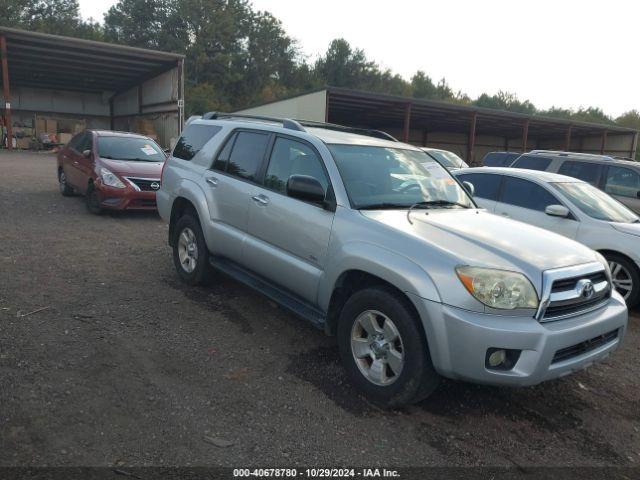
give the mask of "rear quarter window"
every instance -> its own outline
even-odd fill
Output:
[[[209,140],[215,136],[223,127],[214,125],[196,124],[191,124],[186,127],[174,148],[172,155],[173,157],[188,161],[192,160],[195,156]]]
[[[497,200],[501,179],[500,175],[490,174],[481,174],[468,174],[458,175],[457,178],[461,181],[468,181],[474,185],[474,197],[476,197],[491,200]]]

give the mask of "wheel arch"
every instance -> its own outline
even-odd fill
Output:
[[[418,312],[410,298],[404,292],[389,281],[383,278],[360,269],[352,269],[343,271],[335,282],[327,311],[327,317],[325,331],[330,335],[335,335],[337,327],[337,322],[342,308],[351,295],[360,290],[371,287],[380,287],[391,290],[406,301],[408,307],[411,308],[413,313],[419,318]]]

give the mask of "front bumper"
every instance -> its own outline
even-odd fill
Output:
[[[100,200],[100,204],[102,208],[116,210],[157,210],[156,199],[156,191],[139,191],[128,185],[124,188],[117,188],[104,185],[100,182],[96,187]]]
[[[621,296],[614,292],[608,304],[598,310],[554,322],[540,323],[532,317],[502,316],[484,314],[460,309],[416,297],[412,298],[423,320],[433,362],[437,372],[446,377],[486,384],[520,386],[534,385],[547,380],[564,376],[583,369],[605,358],[619,346],[626,332],[628,315],[626,306]],[[491,348],[522,350],[518,359],[511,370],[495,370],[485,367],[486,351]],[[589,349],[573,349],[574,354],[554,358],[558,351],[579,345],[614,331],[618,334],[613,339]]]

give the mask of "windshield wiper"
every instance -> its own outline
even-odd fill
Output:
[[[430,200],[426,201],[418,202],[414,204],[410,207],[411,209],[416,208],[428,208],[432,206],[459,206],[465,208],[472,208],[472,206],[458,202],[441,199],[436,200]]]
[[[399,204],[386,202],[384,203],[371,204],[359,207],[358,210],[373,210],[394,209],[400,209],[409,208],[411,205],[403,204]]]

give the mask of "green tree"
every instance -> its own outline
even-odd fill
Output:
[[[99,24],[93,21],[84,22],[79,15],[79,6],[77,0],[0,0],[0,24],[4,26],[54,34],[96,39],[102,39],[102,30]]]
[[[479,96],[473,103],[480,107],[487,108],[510,111],[519,113],[532,114],[536,114],[536,108],[529,100],[522,101],[513,93],[503,91],[499,91],[497,94],[490,96],[486,93]]]

